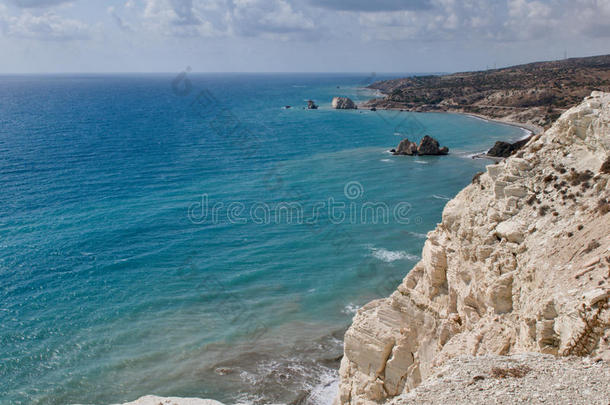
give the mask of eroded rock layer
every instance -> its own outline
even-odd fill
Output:
[[[371,302],[360,309],[345,336],[344,357],[341,364],[339,401],[344,404],[366,404],[383,403],[414,388],[430,375],[433,368],[459,355],[508,355],[523,352],[538,352],[556,355],[590,355],[610,359],[608,320],[610,245],[610,170],[605,170],[610,154],[610,93],[594,92],[579,105],[565,112],[545,133],[536,136],[519,152],[497,165],[491,165],[445,207],[441,223],[429,234],[422,253],[422,259],[409,273],[390,297]]]

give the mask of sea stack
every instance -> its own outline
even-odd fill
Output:
[[[422,139],[418,147],[418,155],[447,155],[449,150],[445,147],[440,148],[439,142],[435,139],[427,135],[425,135]]]
[[[313,100],[308,100],[307,103],[308,104],[307,108],[310,109],[318,109],[318,107]]]
[[[357,109],[356,105],[350,98],[346,97],[334,97],[332,100],[332,108],[337,109]]]
[[[398,147],[394,150],[393,154],[396,155],[417,155],[418,148],[416,143],[415,142],[411,142],[409,139],[405,138],[399,143]]]
[[[393,153],[395,155],[443,155],[447,155],[450,150],[446,147],[438,147],[440,146],[438,141],[428,135],[425,135],[420,142],[419,146],[415,143],[406,138],[401,141],[396,149]]]

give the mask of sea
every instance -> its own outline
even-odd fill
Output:
[[[169,74],[0,75],[0,404],[112,404],[132,401],[144,395],[211,398],[230,404],[330,404],[336,393],[343,335],[357,309],[369,301],[389,295],[420,257],[426,234],[439,223],[444,205],[492,161],[471,158],[498,140],[511,141],[524,137],[523,129],[455,114],[331,109],[331,98],[342,95],[360,103],[380,95],[366,88],[373,81],[402,76],[366,74],[196,74],[189,69]],[[449,156],[394,156],[388,152],[404,138],[416,141],[429,134],[451,150]],[[307,109],[307,101],[312,99],[319,108]]]

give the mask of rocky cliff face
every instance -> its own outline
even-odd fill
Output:
[[[534,137],[521,151],[499,164],[490,166],[445,207],[441,223],[430,233],[423,249],[422,259],[409,273],[390,297],[371,302],[359,310],[345,336],[344,357],[341,364],[339,401],[343,404],[368,404],[383,403],[414,388],[430,375],[433,368],[459,355],[510,354],[522,352],[539,352],[557,355],[594,355],[610,360],[608,311],[610,248],[610,164],[606,163],[610,155],[610,93],[594,92],[579,105],[565,112],[548,131]]]

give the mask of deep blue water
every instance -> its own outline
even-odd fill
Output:
[[[188,75],[184,78],[171,75],[0,76],[0,404],[117,403],[148,394],[207,397],[229,402],[292,401],[296,395],[310,395],[308,401],[321,403],[331,390],[342,333],[359,305],[389,293],[419,258],[425,235],[440,219],[443,206],[489,162],[470,159],[468,155],[488,148],[496,139],[512,140],[523,136],[521,129],[457,115],[330,110],[333,95],[347,95],[361,102],[374,96],[361,88],[371,80],[364,75]],[[450,148],[451,155],[442,157],[394,157],[386,152],[405,136],[417,141],[426,132]],[[307,98],[318,102],[320,110],[304,110]]]

